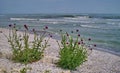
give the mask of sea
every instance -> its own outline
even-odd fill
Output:
[[[49,32],[56,33],[54,34],[59,35],[59,30],[63,30],[64,32],[68,32],[70,34],[75,38],[76,38],[77,33],[75,32],[77,28],[78,29],[80,34],[82,38],[86,39],[91,38],[91,44],[96,44],[98,50],[106,51],[120,56],[120,14],[94,14],[84,13],[78,14],[79,13],[75,14],[0,14],[0,27],[3,28],[8,28],[8,25],[11,24],[16,24],[21,30],[23,29],[23,25],[26,24],[30,29],[35,28],[37,30],[41,30],[44,26],[48,26],[49,30]],[[71,33],[72,32],[74,33]]]

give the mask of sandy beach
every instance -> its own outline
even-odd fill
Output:
[[[27,67],[32,69],[30,70],[28,70],[27,73],[45,73],[46,70],[50,72],[48,73],[120,73],[120,56],[115,55],[107,52],[95,50],[92,50],[92,52],[88,58],[88,60],[82,65],[76,68],[77,69],[73,71],[67,70],[62,69],[58,67],[54,64],[59,58],[58,55],[59,57],[59,48],[57,44],[56,39],[52,39],[52,37],[49,42],[50,46],[49,47],[45,49],[44,54],[44,58],[43,58],[40,60],[31,64],[27,64]],[[10,60],[12,52],[12,50],[9,44],[8,43],[6,38],[3,34],[3,33],[7,35],[8,35],[8,29],[0,28],[0,73],[5,73],[5,70],[8,73],[20,73],[19,70],[23,68],[24,66],[25,68],[25,65],[18,63],[14,63],[14,62]],[[30,37],[31,41],[33,39],[33,35],[31,34],[30,33]],[[17,32],[21,34],[23,32]],[[47,37],[44,39],[48,39]]]

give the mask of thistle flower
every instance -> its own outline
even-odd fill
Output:
[[[35,32],[35,29],[31,30],[34,32]]]
[[[45,29],[48,29],[48,26],[45,26]]]
[[[91,41],[91,38],[89,38],[88,41]]]
[[[78,37],[80,37],[80,34],[78,34]]]
[[[78,45],[80,45],[80,42],[78,42]]]
[[[50,34],[49,35],[52,39],[53,36]]]
[[[66,44],[69,44],[67,41]]]
[[[24,28],[28,30],[28,28],[26,24],[25,23]]]
[[[96,47],[96,44],[92,45],[95,47]]]
[[[12,27],[11,23],[10,25],[9,23],[9,27]]]
[[[50,35],[51,38],[54,36]]]
[[[76,28],[76,32],[79,32],[78,28],[77,30]]]
[[[66,31],[66,35],[69,36],[69,35]]]
[[[81,43],[82,44],[84,44],[83,40]]]

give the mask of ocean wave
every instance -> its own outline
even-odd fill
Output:
[[[67,18],[63,19],[39,19],[40,22],[47,23],[51,23],[55,24],[62,23],[62,24],[69,23],[76,23],[87,24],[91,23],[94,24],[95,22],[94,21],[90,21],[89,19],[89,21],[85,19],[86,20],[81,20],[77,18]]]
[[[110,24],[115,25],[117,23],[111,22],[106,22],[106,24]]]
[[[120,15],[112,14],[89,14],[87,15],[91,18],[95,18],[104,19],[120,19]]]
[[[38,19],[28,18],[10,18],[10,20],[15,21],[22,21],[20,20],[25,21],[36,21]]]
[[[64,19],[69,19],[76,20],[80,20],[89,19],[89,16],[78,16],[74,17],[64,17]]]
[[[116,15],[112,14],[113,15],[109,14],[104,15],[106,14],[84,14],[86,15],[82,14],[61,14],[59,15],[44,15],[40,17],[45,18],[78,18],[76,17],[85,18],[93,18],[106,19],[120,19],[120,15]]]
[[[100,27],[92,25],[80,25],[81,27],[90,28],[100,28]]]
[[[45,23],[56,24],[60,24],[58,23],[63,24],[65,23],[63,20],[55,19],[39,19],[40,22]]]

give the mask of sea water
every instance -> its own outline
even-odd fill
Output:
[[[55,33],[57,34],[59,30],[62,30],[66,32],[71,33],[71,31],[73,31],[75,32],[76,29],[79,29],[79,33],[82,35],[80,36],[86,39],[91,38],[92,40],[91,44],[96,44],[98,48],[102,50],[106,50],[114,53],[120,55],[120,14],[0,14],[0,27],[7,28],[9,24],[13,24],[14,23],[22,29],[24,24],[27,24],[31,29],[34,28],[37,30],[42,29],[44,26],[48,26],[50,32]],[[74,38],[77,38],[74,36],[78,34],[76,33],[73,33]]]

